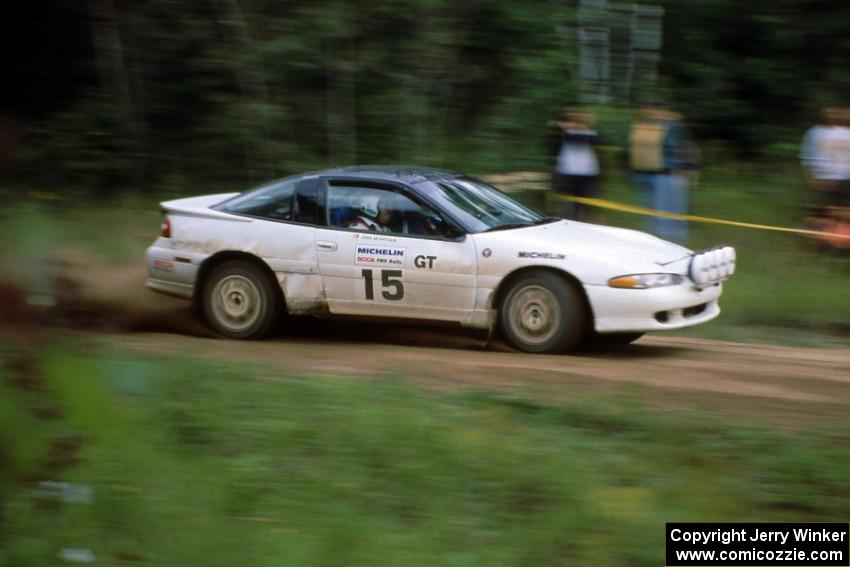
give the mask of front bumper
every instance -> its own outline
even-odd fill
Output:
[[[593,312],[596,331],[600,333],[661,331],[681,328],[701,324],[716,318],[720,312],[718,300],[722,292],[722,284],[717,283],[700,290],[695,288],[693,282],[687,281],[680,285],[646,289],[619,289],[606,286],[588,285],[584,287]]]

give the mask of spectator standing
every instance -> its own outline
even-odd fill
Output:
[[[817,238],[823,246],[836,250],[850,250],[850,241],[845,236],[850,234],[850,112],[847,108],[827,107],[823,109],[821,123],[814,126],[807,131],[802,143],[800,155],[801,162],[808,175],[808,184],[815,194],[808,207],[810,213],[806,221],[809,227],[825,233]]]
[[[680,115],[656,104],[649,104],[641,107],[637,118],[631,127],[628,144],[629,163],[635,184],[641,189],[643,202],[646,207],[660,211],[687,215],[689,206],[689,189],[699,167],[699,153],[686,126],[682,123]],[[662,238],[686,244],[688,237],[688,226],[687,221],[662,217],[652,217],[647,229]]]
[[[850,191],[850,109],[829,107],[823,110],[822,123],[814,126],[807,131],[803,141],[800,154],[801,162],[809,175],[809,184],[813,190],[819,191],[822,197],[818,200],[821,207],[839,207],[847,204],[847,196]]]
[[[835,125],[836,108],[831,107],[824,107],[821,112],[820,121],[805,132],[800,152],[800,160],[806,174],[809,186],[813,189],[818,189],[817,185],[823,178],[825,171],[826,154],[823,142],[830,128]]]
[[[565,111],[561,120],[551,124],[555,131],[552,150],[556,161],[552,177],[552,188],[556,194],[584,197],[597,197],[600,171],[599,163],[594,147],[599,141],[598,132],[594,129],[595,117],[593,112]],[[559,202],[558,209],[560,216],[586,222],[591,219],[591,208],[584,204]]]

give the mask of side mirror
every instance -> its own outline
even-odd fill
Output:
[[[445,234],[446,238],[453,240],[461,240],[467,236],[465,232],[455,228],[450,225],[446,225]]]
[[[441,231],[439,234],[450,240],[462,240],[466,235],[465,231],[457,227],[453,224],[447,222],[442,219],[438,219]]]
[[[429,215],[424,218],[424,226],[426,230],[430,233],[434,235],[443,235],[445,232],[445,224],[443,220],[438,217],[431,215]]]

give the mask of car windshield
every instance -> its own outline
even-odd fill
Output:
[[[496,188],[479,180],[468,177],[461,177],[430,182],[421,186],[425,193],[463,225],[467,231],[474,233],[503,229],[531,226],[559,220],[542,214],[516,201]]]

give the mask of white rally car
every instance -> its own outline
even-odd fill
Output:
[[[247,192],[186,198],[162,203],[164,219],[160,236],[147,251],[148,288],[194,301],[211,327],[227,337],[246,339],[268,334],[284,314],[341,315],[453,322],[465,327],[498,330],[511,345],[528,352],[565,352],[588,338],[627,344],[645,333],[695,325],[718,317],[722,282],[735,272],[735,250],[726,246],[696,252],[644,233],[543,216],[480,180],[445,171],[425,168],[360,166],[310,173],[283,179]]]

